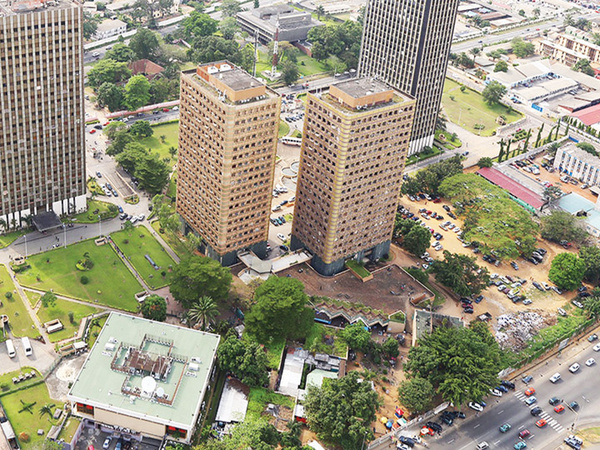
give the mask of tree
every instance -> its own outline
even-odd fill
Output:
[[[142,106],[147,105],[151,97],[150,92],[150,83],[144,75],[138,75],[131,77],[125,87],[125,101],[130,111],[136,110]]]
[[[221,266],[218,262],[210,258],[196,255],[192,255],[182,259],[179,264],[174,267],[173,272],[173,280],[170,288],[170,292],[174,297],[184,308],[188,309],[203,296],[209,296],[218,301],[225,299],[229,291],[232,279],[230,270]]]
[[[571,242],[582,242],[588,234],[585,231],[579,224],[573,215],[564,211],[554,211],[550,214],[541,218],[541,237],[556,242],[560,242],[564,240]]]
[[[47,291],[42,295],[40,299],[43,307],[45,308],[54,306],[56,302],[57,298],[55,294],[51,291]]]
[[[593,246],[581,246],[579,253],[579,257],[584,263],[586,267],[584,278],[588,281],[593,283],[597,283],[600,278],[600,248]]]
[[[488,157],[481,157],[477,164],[480,168],[488,168],[493,166],[493,162],[492,158]]]
[[[235,36],[240,30],[240,28],[235,18],[233,17],[225,17],[219,24],[219,30],[225,39],[232,40]]]
[[[408,380],[401,382],[398,391],[399,398],[403,405],[407,407],[412,413],[422,413],[428,411],[431,407],[433,403],[433,399],[436,394],[433,385],[426,379],[419,376],[416,376]]]
[[[238,339],[234,332],[230,332],[223,343],[217,348],[217,355],[220,367],[224,370],[231,372],[242,382],[251,386],[262,386],[268,383],[267,360],[266,354],[259,344],[251,340],[242,340]]]
[[[39,410],[39,415],[41,419],[44,415],[46,415],[52,417],[52,408],[56,407],[55,406],[55,404],[47,403],[42,406],[41,406]]]
[[[164,322],[166,318],[167,309],[167,305],[165,299],[156,294],[152,294],[145,299],[141,306],[141,311],[144,318],[160,322]]]
[[[108,136],[111,140],[111,144],[107,148],[106,153],[111,156],[115,156],[123,152],[127,145],[134,143],[134,137],[127,132],[126,128],[125,130],[120,130],[115,133],[113,137]],[[112,122],[117,123],[122,124],[122,122]],[[136,144],[140,144],[136,142]]]
[[[503,60],[498,60],[500,61],[497,61],[494,68],[494,72],[507,72],[508,70],[508,64],[507,62]]]
[[[131,76],[131,70],[128,68],[126,63],[118,62],[108,59],[102,59],[95,64],[88,74],[88,82],[90,86],[97,87],[105,83],[118,83],[127,79]]]
[[[419,193],[438,194],[439,187],[443,180],[457,174],[462,173],[463,169],[461,157],[457,155],[441,162],[432,164],[426,168],[417,172],[415,176],[409,176],[403,184],[401,190],[402,194],[415,195]]]
[[[382,351],[387,358],[397,358],[399,355],[399,343],[395,338],[390,336],[382,345]]]
[[[543,198],[545,201],[552,202],[556,200],[561,197],[563,193],[559,186],[552,185],[545,188],[543,192]]]
[[[416,256],[421,256],[427,249],[430,245],[432,236],[429,230],[414,221],[403,219],[398,213],[396,220],[394,231],[394,236],[398,236],[401,240],[402,247]]]
[[[453,254],[444,249],[444,260],[438,261],[432,266],[431,271],[435,274],[436,280],[452,290],[457,294],[461,296],[469,296],[473,294],[480,294],[482,290],[487,287],[489,280],[489,271],[485,268],[481,268],[475,263],[476,258],[460,254]]]
[[[150,100],[151,104],[160,103],[178,98],[179,94],[179,84],[177,80],[170,80],[166,78],[154,78],[150,83],[150,96],[151,96]]]
[[[404,367],[410,378],[420,377],[429,381],[445,401],[451,402],[458,407],[470,401],[479,401],[489,395],[489,389],[495,387],[498,383],[498,373],[502,367],[502,352],[494,338],[490,333],[485,323],[473,321],[469,328],[463,327],[457,327],[445,322],[439,327],[435,328],[432,334],[427,334],[419,339],[419,345],[411,348],[409,352],[409,357]]]
[[[358,351],[363,351],[363,352],[367,350],[371,341],[371,335],[370,333],[361,322],[346,326],[339,334],[339,337],[351,348]]]
[[[209,36],[215,33],[218,28],[218,21],[214,20],[207,14],[200,13],[196,11],[192,11],[188,17],[183,22],[183,30],[186,37],[191,38],[205,36]]]
[[[310,429],[318,434],[323,440],[334,443],[346,450],[359,450],[364,442],[374,438],[370,425],[376,418],[375,414],[381,403],[377,392],[371,388],[371,384],[360,380],[361,375],[354,370],[344,377],[335,379],[326,380],[320,388],[309,385],[304,405],[307,418]]]
[[[540,15],[540,9],[536,7],[532,11],[532,15],[533,13],[534,18],[538,18]]]
[[[218,308],[216,302],[210,297],[206,296],[202,296],[199,300],[194,303],[187,313],[188,324],[193,327],[199,325],[201,330],[205,331],[208,326],[218,314]]]
[[[572,68],[572,70],[580,72],[586,74],[590,76],[594,76],[595,72],[593,68],[591,67],[590,62],[589,60],[584,58],[577,61]]]
[[[255,303],[245,317],[245,323],[247,332],[261,343],[266,343],[273,339],[295,339],[304,338],[312,325],[314,318],[314,311],[307,307],[309,297],[305,294],[303,285],[299,280],[292,278],[281,278],[273,276],[256,289],[254,296]]]
[[[320,20],[322,16],[323,16],[326,14],[323,5],[319,4],[315,11],[317,15],[318,20]]]
[[[473,68],[475,65],[474,60],[468,56],[465,52],[463,52],[458,55],[456,61],[459,65],[464,67],[467,68]]]
[[[238,0],[223,0],[220,8],[223,16],[226,17],[230,17],[234,18],[237,14],[243,10]]]
[[[141,187],[149,193],[153,195],[161,192],[163,188],[168,184],[171,170],[166,162],[160,159],[158,153],[145,153],[137,162],[135,168],[135,175],[139,180],[140,187]]]
[[[199,63],[203,63],[221,60],[225,59],[230,61],[235,64],[239,62],[241,57],[238,43],[234,41],[225,39],[218,36],[201,36],[193,40],[192,47],[188,52],[188,57],[193,61]]]
[[[577,147],[584,151],[593,155],[594,156],[599,156],[599,155],[596,149],[592,144],[585,142],[581,142],[575,145]]]
[[[141,138],[149,137],[153,135],[154,131],[149,122],[145,120],[140,120],[135,122],[130,126],[129,131],[132,134],[137,137],[143,137]]]
[[[493,80],[486,86],[482,92],[483,100],[490,105],[493,105],[498,103],[506,93],[506,87],[497,81]]]
[[[529,42],[526,42],[521,38],[517,38],[519,37],[513,39],[511,43],[512,45],[512,50],[515,55],[519,58],[524,58],[531,55],[535,53],[535,48],[533,44]]]
[[[140,27],[137,30],[136,34],[131,37],[129,46],[133,51],[138,59],[152,59],[159,47],[159,42],[157,34],[147,28]]]
[[[254,0],[254,8],[256,9],[260,8],[260,1],[258,0]]]
[[[97,31],[98,24],[101,20],[99,16],[92,16],[89,12],[84,12],[83,31],[83,35],[85,40],[90,40]]]
[[[291,61],[287,60],[282,63],[281,73],[283,81],[286,85],[290,85],[297,81],[300,75],[299,70],[297,65]]]
[[[136,55],[134,51],[130,47],[123,43],[114,44],[113,48],[105,53],[104,59],[111,59],[115,61],[128,63],[134,60]]]
[[[105,82],[97,89],[97,101],[100,106],[105,106],[112,112],[120,110],[123,106],[124,100],[124,92],[123,88],[113,83]]]
[[[586,265],[584,261],[579,258],[575,254],[563,252],[555,256],[552,262],[548,277],[559,289],[572,290],[580,286],[586,271]]]
[[[122,152],[118,153],[115,159],[118,164],[130,173],[134,173],[139,162],[142,158],[148,154],[147,150],[140,144],[136,142],[132,142],[125,145]]]
[[[593,318],[597,319],[600,315],[600,288],[594,288],[591,293],[591,296],[583,299],[584,310],[586,311],[589,318]]]

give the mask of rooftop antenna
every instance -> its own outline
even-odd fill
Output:
[[[280,24],[279,17],[279,13],[277,16],[276,29],[274,38],[273,57],[272,63],[271,78],[275,78],[276,74],[276,70],[278,61],[278,50],[279,30]]]

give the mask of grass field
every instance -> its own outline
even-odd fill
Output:
[[[56,422],[47,416],[40,417],[39,412],[40,408],[46,404],[55,404],[56,407],[63,407],[62,403],[52,400],[49,395],[46,385],[43,383],[23,390],[0,397],[0,401],[5,410],[8,417],[17,436],[24,432],[28,434],[30,439],[29,442],[20,441],[21,448],[25,450],[37,448],[37,444],[41,444],[51,427]],[[27,405],[35,402],[30,412],[26,411],[18,412],[23,409],[23,402]],[[42,428],[45,432],[43,436],[37,436],[37,430]]]
[[[167,196],[173,200],[175,200],[176,196],[177,175],[177,172],[174,172],[170,178],[167,190]]]
[[[169,268],[175,265],[175,262],[162,246],[151,234],[149,230],[144,227],[137,227],[129,231],[121,231],[111,234],[111,237],[116,244],[135,268],[138,273],[151,288],[156,289],[168,285],[172,275]],[[145,258],[145,254],[149,256],[160,269],[155,270],[148,260]],[[161,276],[163,272],[167,272],[165,276]]]
[[[17,230],[19,231],[14,231],[6,234],[0,235],[0,248],[5,248],[21,236],[29,232],[31,230]]]
[[[483,97],[479,93],[467,88],[464,92],[461,92],[459,83],[446,78],[442,102],[444,110],[450,121],[476,134],[481,134],[481,136],[491,136],[499,125],[496,122],[497,117],[501,115],[506,117],[507,123],[511,123],[523,117],[522,114],[517,111],[508,112],[508,108],[501,104],[490,106],[483,101]],[[481,130],[477,130],[473,127],[477,124],[482,124],[485,128]]]
[[[283,120],[280,120],[279,125],[279,131],[278,135],[280,138],[287,135],[289,133],[290,129],[288,123]]]
[[[152,127],[154,134],[150,137],[144,138],[139,141],[145,148],[149,148],[153,152],[158,153],[161,159],[166,158],[170,159],[169,165],[172,167],[175,163],[175,158],[172,157],[168,150],[172,146],[177,148],[178,146],[179,122],[174,122],[172,123],[156,125]],[[163,143],[160,138],[163,134],[165,137],[165,142]]]
[[[130,311],[136,311],[138,305],[134,295],[138,292],[142,291],[142,287],[109,245],[96,246],[93,240],[88,240],[62,248],[29,257],[30,269],[17,275],[19,282],[25,286],[44,291],[53,289],[55,293]],[[75,266],[85,253],[89,253],[90,258],[94,265],[92,269],[84,272],[77,270]],[[89,278],[89,283],[85,285],[80,281],[82,274]]]
[[[73,337],[74,333],[78,330],[80,323],[83,318],[100,311],[96,308],[90,306],[62,299],[57,299],[54,305],[46,307],[41,305],[37,313],[41,323],[48,322],[55,319],[59,319],[64,326],[63,330],[50,334],[49,337],[50,342],[57,342],[61,340]],[[73,311],[74,317],[74,322],[70,323],[68,313]]]
[[[248,401],[248,406],[246,419],[247,421],[254,420],[267,420],[267,418],[273,416],[262,416],[263,411],[264,411],[269,403],[285,406],[291,409],[294,407],[294,400],[291,398],[260,387],[254,387],[250,389]]]
[[[14,284],[10,277],[7,269],[4,265],[0,265],[0,302],[3,304],[0,307],[0,314],[6,314],[9,318],[9,325],[12,332],[15,337],[21,337],[26,336],[34,338],[40,335],[33,322],[25,305],[19,294],[16,292]],[[14,295],[8,300],[5,295],[8,291]],[[0,333],[0,341],[2,337]]]
[[[70,416],[65,425],[62,429],[59,435],[59,439],[64,439],[65,442],[71,442],[72,439],[77,429],[80,424],[80,420],[74,416]]]
[[[162,233],[160,233],[160,226],[158,220],[156,220],[151,223],[152,228],[159,233],[161,237],[177,255],[181,258],[190,255],[184,244],[175,233],[172,233],[166,230]]]
[[[297,66],[301,76],[308,76],[328,72],[330,68],[328,64],[334,65],[336,62],[340,64],[335,56],[329,58],[327,61],[321,62],[302,53],[297,59]],[[272,63],[272,55],[265,53],[259,51],[259,59],[256,65],[257,76],[258,75],[265,71],[270,71]],[[285,55],[283,55],[281,60],[285,60]]]
[[[25,366],[19,370],[0,375],[0,395],[4,395],[16,389],[20,388],[34,384],[42,379],[41,373],[33,367]],[[36,377],[31,378],[27,380],[22,381],[15,385],[12,381],[12,377],[17,377],[21,374],[25,372],[31,372],[32,370],[36,372]]]
[[[346,357],[347,351],[347,345],[341,339],[337,337],[338,331],[336,328],[328,327],[322,324],[314,322],[306,338],[304,348],[314,352],[330,354],[341,357]],[[327,344],[325,337],[333,338],[333,344],[331,345]]]
[[[98,200],[87,199],[87,211],[82,213],[71,216],[69,218],[67,221],[71,221],[79,223],[97,223],[99,220],[97,215],[101,215],[103,220],[116,217],[118,214],[118,209],[111,213],[109,210],[110,203]]]

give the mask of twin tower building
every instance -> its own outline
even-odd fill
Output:
[[[388,253],[393,230],[403,170],[407,156],[432,143],[437,119],[458,4],[458,0],[371,0],[367,6],[358,78],[334,84],[327,89],[307,96],[294,214],[290,244],[292,250],[303,248],[313,254],[312,265],[321,275],[333,275],[341,271],[348,259],[378,259]],[[205,253],[226,265],[236,263],[238,251],[251,250],[262,258],[266,252],[275,168],[281,97],[243,70],[226,61],[205,64],[181,74],[180,135],[177,193],[177,210],[188,228],[202,237]]]

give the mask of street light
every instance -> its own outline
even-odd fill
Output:
[[[25,258],[27,258],[27,234],[24,235],[25,243]]]
[[[63,231],[63,237],[64,243],[64,247],[65,249],[67,245],[66,238],[66,224],[64,224],[62,225]]]

